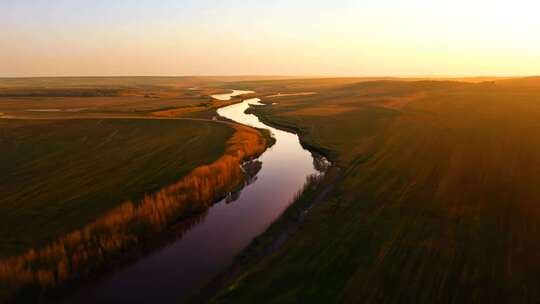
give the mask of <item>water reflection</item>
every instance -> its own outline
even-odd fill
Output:
[[[116,303],[120,302],[139,303],[171,303],[180,301],[197,289],[232,262],[233,258],[256,236],[264,231],[287,207],[306,181],[307,177],[318,172],[314,167],[314,160],[311,153],[301,147],[298,136],[294,134],[272,128],[260,122],[255,115],[243,113],[252,104],[260,104],[258,99],[248,99],[243,102],[222,108],[218,110],[219,115],[243,124],[270,130],[276,139],[276,143],[257,159],[258,173],[242,191],[214,205],[204,216],[204,220],[185,232],[182,238],[141,259],[132,265],[100,281],[96,285],[83,288],[68,302],[79,303]],[[234,91],[233,93],[214,95],[216,99],[226,100],[250,91]],[[225,202],[235,199],[233,204]]]

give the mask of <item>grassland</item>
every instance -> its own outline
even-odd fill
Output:
[[[0,79],[0,167],[2,174],[0,181],[0,302],[15,296],[30,299],[43,290],[79,279],[99,269],[111,256],[115,257],[161,232],[180,220],[204,211],[217,199],[241,186],[243,178],[239,163],[261,153],[266,147],[268,139],[253,129],[213,119],[216,107],[236,101],[215,101],[209,95],[226,91],[208,85],[222,81],[200,78],[156,78],[134,77],[130,78],[56,78]]]
[[[382,81],[296,80],[289,85],[284,81],[238,83],[242,88],[255,90],[262,96],[280,93],[317,92],[313,95],[268,98],[266,103],[278,103],[255,111],[267,122],[299,131],[305,143],[327,153],[342,172],[335,185],[334,196],[311,209],[299,229],[278,249],[251,264],[228,283],[214,299],[215,303],[429,303],[526,303],[540,301],[539,229],[540,225],[540,190],[537,186],[540,163],[540,78],[483,81],[479,82],[435,81]],[[275,238],[277,227],[273,227],[260,240]]]
[[[237,190],[243,185],[244,177],[241,165],[244,161],[257,156],[266,149],[266,142],[257,130],[248,127],[234,125],[235,132],[227,142],[227,146],[222,156],[208,165],[199,166],[179,180],[143,197],[140,201],[127,201],[101,215],[82,227],[61,236],[44,246],[29,250],[22,255],[12,256],[0,261],[0,295],[5,292],[7,297],[26,302],[41,293],[55,287],[61,287],[104,269],[111,258],[117,258],[128,251],[153,240],[172,225],[199,215],[210,207],[215,200]]]
[[[167,184],[173,183],[196,167],[210,163],[223,155],[226,140],[233,135],[233,129],[210,123],[198,121],[116,120],[0,120],[0,149],[2,153],[0,164],[3,173],[0,177],[0,239],[0,257],[19,253],[29,248],[44,245],[54,237],[71,231],[94,219],[105,211],[127,200],[139,199],[146,193],[152,192]]]

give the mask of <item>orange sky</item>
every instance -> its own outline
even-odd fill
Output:
[[[8,0],[0,2],[0,42],[0,76],[117,75],[230,75],[250,74],[281,75],[414,76],[437,75],[459,76],[478,75],[540,75],[540,20],[537,16],[540,6],[537,1],[523,0],[512,1],[460,0],[451,1],[399,0],[364,1],[344,0],[249,1],[231,0],[138,1],[122,0],[113,1],[97,0]]]

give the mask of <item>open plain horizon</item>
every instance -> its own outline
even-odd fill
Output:
[[[0,197],[0,303],[399,303],[539,303],[540,295],[540,42],[534,30],[540,27],[539,4],[531,0],[504,1],[348,0],[245,1],[241,0],[90,1],[0,0]]]

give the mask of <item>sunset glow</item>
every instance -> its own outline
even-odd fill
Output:
[[[0,76],[115,75],[229,75],[233,74],[296,75],[362,75],[421,76],[444,75],[452,76],[481,75],[532,75],[540,72],[540,36],[536,33],[540,26],[540,3],[530,0],[506,1],[496,0],[458,1],[396,0],[368,1],[357,0],[233,1],[207,0],[120,1],[88,0],[57,1],[37,0],[0,0],[0,7]]]

